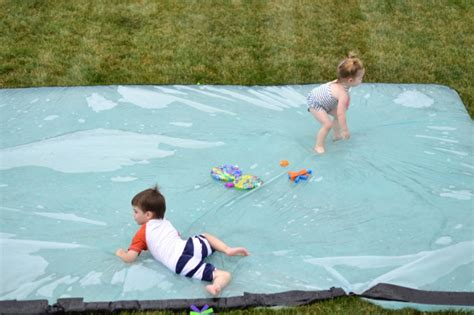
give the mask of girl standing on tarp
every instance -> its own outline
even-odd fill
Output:
[[[314,88],[309,94],[307,98],[308,110],[321,125],[316,137],[316,142],[314,149],[317,153],[321,154],[325,152],[325,139],[330,130],[333,129],[333,140],[336,141],[342,139],[349,139],[350,135],[346,119],[346,112],[349,108],[350,100],[349,90],[362,82],[365,70],[360,59],[350,52],[346,58],[340,62],[337,68],[337,79]]]

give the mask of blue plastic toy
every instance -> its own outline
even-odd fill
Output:
[[[297,183],[301,180],[307,180],[310,175],[312,174],[312,170],[309,170],[303,169],[297,172],[292,171],[288,172],[288,178],[292,181],[296,183]]]

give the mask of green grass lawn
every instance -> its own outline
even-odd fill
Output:
[[[391,310],[385,309],[355,297],[344,297],[320,302],[306,306],[302,306],[294,308],[273,308],[261,309],[263,308],[241,310],[225,311],[214,309],[215,314],[238,315],[248,315],[252,314],[261,315],[298,315],[303,314],[307,315],[320,314],[335,314],[348,315],[367,314],[390,315],[413,315],[430,314],[443,315],[454,314],[458,315],[465,314],[472,314],[472,312],[464,311],[443,311],[421,312],[411,308],[407,308],[399,310]],[[190,311],[180,312],[164,312],[121,312],[122,315],[140,314],[141,315],[158,315],[173,314],[188,315]]]
[[[474,63],[473,50],[474,0],[431,1],[425,0],[320,1],[312,0],[250,1],[239,0],[215,1],[196,0],[140,1],[0,0],[0,88],[22,87],[132,84],[212,84],[261,85],[317,83],[334,79],[336,65],[349,50],[357,52],[366,65],[365,82],[415,83],[433,83],[446,85],[457,90],[472,117],[474,113]],[[267,309],[221,312],[226,314],[423,314],[413,310],[393,311],[387,310],[353,297],[328,301],[303,307],[279,310]]]
[[[426,0],[318,1],[314,0],[248,1],[241,0],[213,1],[194,0],[154,1],[138,1],[0,0],[0,87],[63,86],[125,84],[214,84],[259,85],[315,83],[334,79],[337,62],[350,50],[357,51],[367,67],[366,82],[419,83],[436,83],[450,86],[458,91],[472,117],[474,113],[474,66],[473,49],[474,0],[430,1]]]

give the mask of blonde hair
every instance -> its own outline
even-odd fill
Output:
[[[362,62],[353,52],[349,52],[346,58],[340,62],[340,63],[337,68],[337,78],[340,79],[354,78],[357,75],[358,71],[363,70],[364,68]]]

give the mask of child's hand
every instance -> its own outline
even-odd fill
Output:
[[[350,134],[349,130],[342,130],[342,138],[346,140],[348,140],[350,138]]]
[[[134,261],[135,261],[138,256],[139,253],[133,250],[131,250],[127,251],[121,248],[119,248],[118,250],[117,248],[116,255],[119,257],[125,262],[130,263]]]
[[[115,252],[116,256],[121,257],[123,257],[126,253],[126,251],[124,249],[121,248],[117,249],[116,254]]]

